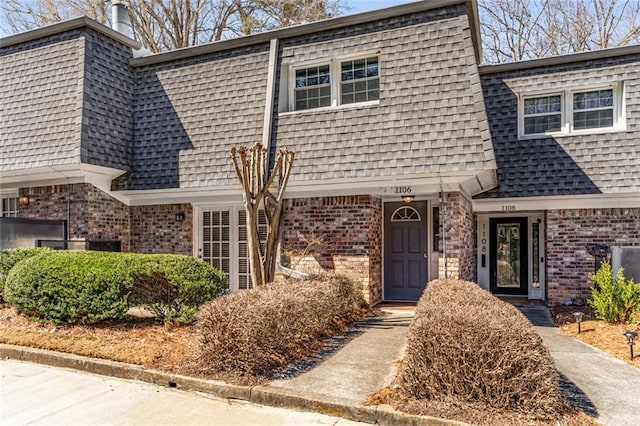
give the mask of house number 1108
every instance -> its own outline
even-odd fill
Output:
[[[410,186],[399,186],[395,187],[395,193],[398,194],[408,194],[412,192],[412,191]]]

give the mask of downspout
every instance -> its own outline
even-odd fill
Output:
[[[66,220],[67,218],[66,240],[70,240],[70,229],[71,225],[70,216],[70,193],[71,195],[70,186],[70,182],[68,176],[67,178],[67,203]]]
[[[281,251],[282,241],[279,241],[277,246],[276,263],[276,269],[284,275],[290,277],[298,279],[303,279],[308,277],[308,274],[303,272],[288,268],[282,265],[281,260]]]
[[[269,61],[267,78],[266,93],[264,116],[263,124],[262,145],[267,149],[266,154],[265,181],[269,178],[272,159],[272,150],[276,146],[272,146],[273,142],[273,119],[276,88],[276,77],[278,62],[277,60],[278,56],[279,40],[273,37],[270,42]],[[283,266],[281,262],[282,252],[282,241],[280,240],[277,245],[276,254],[276,270],[287,276],[300,279],[305,278],[307,274]]]
[[[267,150],[266,154],[265,181],[269,178],[270,169],[272,157],[271,155],[272,149],[272,141],[273,119],[273,110],[275,99],[275,90],[277,66],[277,60],[279,40],[277,38],[273,38],[270,42],[269,61],[267,78],[265,107],[264,114],[263,125],[262,144]]]

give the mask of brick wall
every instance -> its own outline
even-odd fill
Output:
[[[190,204],[170,204],[163,205],[132,206],[130,209],[131,225],[130,231],[131,235],[131,251],[143,253],[169,253],[189,255],[193,255],[193,212]],[[177,213],[184,213],[185,217],[184,221],[178,223],[175,218]]]
[[[381,257],[382,253],[382,204],[379,198],[364,196],[346,196],[287,200],[284,218],[284,263],[293,269],[308,272],[333,271],[353,274],[362,280],[363,293],[368,303],[373,304],[378,303],[382,297]]]
[[[98,240],[121,240],[121,251],[130,251],[130,226],[129,207],[91,185],[85,184],[86,190],[84,194],[85,209],[84,213],[85,227],[87,239]]]
[[[68,220],[68,231],[70,239],[110,240],[121,240],[122,251],[127,251],[129,247],[129,214],[128,207],[122,203],[89,184],[81,183],[82,184],[59,185],[21,189],[20,193],[29,196],[29,205],[19,205],[19,217],[64,220]]]
[[[446,193],[444,196],[443,209],[440,213],[440,226],[445,225],[444,239],[440,239],[439,277],[445,278],[445,254],[446,256],[446,276],[450,278],[458,278],[473,281],[477,280],[475,237],[476,224],[470,200],[460,193]],[[441,246],[446,243],[445,249]]]
[[[546,248],[547,300],[549,305],[556,305],[577,297],[586,298],[590,296],[590,289],[593,285],[587,275],[594,272],[594,258],[587,252],[586,245],[595,243],[616,246],[640,245],[640,235],[638,231],[638,225],[640,221],[640,209],[602,208],[604,209],[549,210],[546,216],[547,250]]]

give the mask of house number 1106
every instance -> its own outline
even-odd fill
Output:
[[[395,193],[398,194],[408,194],[412,192],[412,191],[410,186],[399,186],[395,187]]]

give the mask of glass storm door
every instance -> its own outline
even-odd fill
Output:
[[[526,295],[528,290],[528,267],[527,217],[522,218],[496,218],[490,219],[490,248],[491,252],[490,277],[490,287],[492,292],[498,294]]]
[[[427,228],[427,205],[426,201],[407,203],[385,203],[384,210],[385,229],[384,238],[384,296],[386,300],[404,300],[415,301],[419,299],[423,292],[428,278],[428,260],[426,254],[428,249]]]

